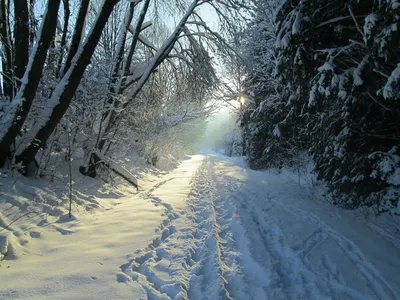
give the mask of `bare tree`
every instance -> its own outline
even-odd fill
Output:
[[[3,127],[0,133],[0,166],[3,165],[8,154],[11,146],[20,131],[27,116],[34,98],[41,78],[44,65],[51,42],[56,28],[58,11],[60,4],[60,0],[53,0],[47,2],[47,8],[45,16],[43,20],[36,44],[30,56],[29,62],[22,79],[22,83],[17,94],[10,104],[10,106],[6,117],[2,119],[0,125]]]
[[[172,127],[201,115],[205,112],[203,100],[215,83],[215,76],[211,59],[208,54],[212,44],[224,45],[224,38],[210,29],[195,11],[202,4],[211,4],[223,14],[222,19],[227,20],[229,9],[241,9],[245,0],[200,0],[176,1],[178,9],[182,14],[181,19],[169,35],[165,34],[153,44],[154,36],[146,36],[146,29],[157,21],[155,9],[167,4],[150,0],[134,1],[118,6],[120,0],[99,0],[103,5],[90,8],[91,0],[80,0],[79,10],[71,12],[71,1],[63,0],[63,19],[57,28],[58,10],[62,0],[48,0],[41,27],[36,37],[35,47],[30,51],[36,19],[32,12],[34,0],[19,1],[14,13],[21,21],[14,24],[14,32],[10,32],[7,17],[0,20],[1,30],[8,33],[2,36],[1,44],[7,51],[2,51],[4,93],[12,100],[8,105],[0,107],[4,114],[0,122],[0,165],[3,165],[10,151],[16,164],[20,164],[23,170],[33,162],[38,152],[45,148],[59,125],[73,101],[79,101],[82,92],[76,93],[86,71],[100,70],[90,60],[99,58],[108,63],[103,71],[109,79],[104,89],[109,89],[93,103],[93,109],[99,117],[96,125],[92,124],[92,135],[96,134],[97,138],[92,147],[95,166],[97,160],[104,160],[106,153],[115,142],[111,138],[121,131],[119,127],[126,122],[128,114],[138,115],[137,110],[153,104],[159,109],[168,110],[168,115],[155,118],[155,125]],[[145,98],[141,94],[154,75],[164,70],[166,83],[172,92],[161,93],[159,98],[142,103]],[[72,15],[77,18],[71,39],[68,33]],[[13,97],[13,89],[17,86],[13,81],[22,77],[17,95]],[[0,0],[0,6],[2,17],[7,10],[6,0]],[[40,82],[41,94],[36,97],[39,105],[31,106]],[[25,58],[30,53],[28,65],[23,59],[14,65],[15,58],[20,55]],[[180,91],[174,84],[179,82],[191,87]],[[30,130],[25,133],[20,131],[25,122]],[[90,20],[92,15],[97,15],[95,21]],[[17,141],[16,150],[12,145]],[[164,115],[158,110],[159,117]],[[90,28],[85,28],[86,24],[90,24]],[[153,23],[146,20],[153,18]]]
[[[109,0],[104,2],[93,27],[89,35],[82,46],[78,48],[77,52],[72,60],[70,67],[58,84],[54,90],[49,102],[43,111],[40,117],[25,139],[24,147],[18,152],[15,158],[15,163],[21,163],[25,168],[34,160],[35,156],[40,149],[44,147],[47,140],[53,132],[68,108],[71,101],[86,69],[90,62],[95,49],[98,43],[102,32],[112,11],[119,0]]]

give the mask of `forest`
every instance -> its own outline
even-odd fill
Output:
[[[286,1],[280,6],[275,6],[267,1],[260,1],[257,6],[256,14],[245,34],[245,56],[249,70],[243,84],[246,92],[253,101],[240,116],[241,125],[247,145],[248,162],[255,169],[299,164],[304,156],[311,158],[318,179],[326,182],[331,192],[331,202],[342,207],[353,209],[362,206],[376,207],[377,212],[397,211],[399,205],[400,164],[399,157],[399,108],[400,67],[399,60],[400,43],[398,28],[400,3],[396,1]]]
[[[237,117],[241,132],[231,137],[230,148],[235,144],[236,155],[246,155],[250,167],[256,169],[301,165],[312,159],[318,179],[328,183],[332,202],[346,208],[374,205],[379,213],[397,208],[400,182],[398,100],[400,74],[398,21],[400,4],[396,1],[286,1],[282,4],[278,1],[235,0],[213,1],[200,0],[189,3],[178,0],[165,4],[150,0],[136,1],[21,1],[1,0],[1,8],[0,166],[18,171],[27,176],[50,176],[58,166],[74,159],[82,160],[79,169],[82,174],[94,177],[112,170],[132,183],[132,177],[115,163],[131,152],[155,166],[162,156],[172,156],[177,160],[196,152],[207,123],[206,118],[216,112],[219,102],[231,105]],[[210,6],[215,12],[207,18],[207,10],[198,10],[204,6]],[[220,27],[207,23],[214,18]]]
[[[213,110],[212,95],[217,84],[217,78],[212,60],[211,49],[223,48],[225,41],[222,36],[210,29],[196,9],[211,1],[179,1],[163,4],[158,1],[13,1],[1,0],[1,50],[0,166],[16,170],[27,176],[48,176],[59,166],[61,160],[81,159],[80,173],[95,177],[98,170],[112,169],[118,173],[112,162],[132,151],[154,166],[161,155],[169,151],[180,157],[189,152],[199,137],[203,121]],[[219,2],[210,5],[221,12],[221,19],[227,19],[240,14],[244,4],[235,1]],[[195,132],[189,136],[188,129],[181,125],[191,122],[195,124],[189,128]]]
[[[400,298],[400,11],[399,0],[0,0],[0,299],[225,299],[360,299],[396,300]]]
[[[1,11],[0,166],[15,169],[28,176],[49,176],[62,163],[74,159],[81,159],[80,173],[93,177],[110,169],[129,180],[129,176],[112,163],[133,152],[154,166],[162,156],[173,154],[178,161],[187,154],[193,154],[204,132],[207,117],[215,112],[218,101],[234,107],[242,132],[234,137],[242,150],[235,149],[238,155],[246,154],[250,167],[257,169],[305,164],[306,158],[313,161],[318,179],[328,183],[333,203],[348,208],[373,205],[379,212],[397,209],[400,183],[398,99],[400,73],[398,21],[400,4],[396,1],[286,1],[282,4],[278,1],[235,0],[213,1],[199,0],[187,4],[178,0],[165,4],[150,0],[136,1],[19,1],[1,0]],[[207,24],[207,12],[197,11],[204,6],[211,6],[220,28]]]

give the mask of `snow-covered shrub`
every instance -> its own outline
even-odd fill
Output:
[[[223,136],[223,145],[224,153],[225,155],[230,157],[234,156],[238,156],[242,155],[243,149],[242,150],[243,145],[243,141],[242,139],[241,132],[237,130],[233,130],[228,132]]]

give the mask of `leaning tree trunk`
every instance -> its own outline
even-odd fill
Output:
[[[30,29],[30,22],[29,7],[28,0],[23,0],[19,1],[14,1],[14,12],[15,16],[14,33],[14,43],[15,51],[14,49],[15,59],[15,75],[17,79],[16,85],[19,87],[21,86],[21,80],[24,74],[27,65],[29,60]]]
[[[108,0],[105,1],[90,35],[83,46],[79,48],[71,63],[71,66],[56,87],[46,107],[30,132],[28,132],[25,144],[15,158],[16,163],[22,163],[22,166],[26,168],[34,159],[39,149],[44,148],[48,139],[56,127],[67,110],[86,69],[90,62],[91,58],[98,43],[102,32],[112,11],[119,0]]]
[[[126,79],[129,74],[131,65],[132,63],[133,56],[138,42],[143,23],[149,7],[150,0],[145,0],[143,7],[138,19],[135,30],[134,30],[129,52],[127,57],[123,75],[124,75],[122,79],[120,89],[118,92],[121,93],[121,88],[125,85]]]
[[[36,46],[34,48],[30,57],[29,62],[22,80],[22,84],[17,94],[10,104],[10,109],[7,113],[7,117],[0,121],[0,125],[6,129],[5,133],[1,135],[0,132],[0,166],[4,165],[6,158],[9,153],[10,148],[16,137],[19,133],[27,116],[36,93],[37,88],[41,79],[44,65],[53,35],[56,28],[58,11],[60,4],[60,0],[49,0],[47,3],[47,12],[42,23]]]
[[[101,149],[104,147],[108,134],[114,127],[118,119],[119,115],[117,111],[125,109],[128,104],[132,102],[139,93],[151,75],[163,61],[167,58],[183,30],[187,21],[195,9],[199,4],[199,0],[194,0],[178,24],[174,31],[157,52],[150,62],[148,66],[134,87],[126,96],[127,101],[123,103],[119,100],[115,100],[106,112],[103,123],[103,127],[97,147]],[[93,169],[93,165],[91,164],[85,168],[92,170]]]
[[[119,88],[117,82],[120,82],[120,78],[122,75],[120,71],[122,62],[123,62],[124,56],[125,45],[128,31],[129,31],[129,27],[132,20],[135,6],[135,2],[131,2],[128,10],[125,16],[124,21],[121,27],[120,35],[118,39],[118,44],[116,50],[116,59],[113,68],[107,99],[107,106],[112,105]],[[103,140],[99,141],[99,139],[96,144],[97,148],[101,150],[104,145]],[[104,120],[106,116],[106,110],[103,115],[102,120],[100,127],[101,127]],[[98,136],[100,138],[100,132]]]
[[[69,0],[63,0],[64,12],[64,23],[63,28],[62,37],[60,45],[60,51],[57,65],[56,76],[58,79],[60,76],[61,69],[62,67],[62,63],[64,58],[64,54],[67,38],[69,23],[70,15]]]
[[[76,53],[81,42],[83,33],[85,26],[85,22],[87,14],[90,4],[90,0],[81,0],[80,8],[74,30],[74,32],[70,48],[65,65],[62,73],[61,76],[64,76],[65,74],[68,70],[71,64],[71,62]]]
[[[121,27],[120,35],[118,39],[118,44],[116,48],[116,59],[113,68],[112,74],[111,81],[108,94],[107,103],[108,106],[112,104],[119,89],[117,82],[121,82],[120,78],[122,75],[120,71],[122,63],[124,59],[124,53],[127,35],[133,16],[135,7],[137,3],[135,2],[131,2],[128,10],[125,15],[124,21]],[[100,161],[99,157],[94,152],[90,155],[89,159],[91,162],[86,166],[82,166],[78,169],[83,175],[92,177],[96,177],[96,166]],[[107,115],[107,110],[103,113],[102,120],[100,126],[100,131],[98,135],[98,139],[95,147],[101,150],[104,147],[105,139],[98,140],[101,135],[101,131],[102,125]],[[148,2],[151,0],[145,0]]]
[[[108,103],[112,103],[114,98],[117,91],[117,87],[116,86],[122,74],[120,74],[121,65],[124,57],[124,54],[126,39],[129,27],[133,17],[135,2],[131,2],[129,9],[126,14],[124,20],[120,33],[116,50],[116,57],[112,73],[111,82],[109,90],[109,95]]]

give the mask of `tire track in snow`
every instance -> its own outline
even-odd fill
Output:
[[[221,174],[225,185],[230,186],[232,195],[238,206],[247,212],[242,214],[244,219],[248,220],[249,224],[253,223],[253,229],[250,227],[249,233],[256,227],[258,227],[258,236],[263,242],[273,240],[277,236],[281,237],[274,240],[282,245],[280,253],[288,253],[292,252],[290,256],[297,257],[298,262],[302,269],[306,270],[310,275],[309,279],[313,279],[317,282],[321,282],[318,273],[314,273],[307,265],[307,256],[311,253],[328,238],[332,238],[355,265],[365,279],[369,282],[369,286],[378,299],[400,299],[396,293],[370,262],[368,262],[362,252],[355,244],[333,229],[315,215],[287,204],[283,204],[273,198],[268,192],[268,186],[263,186],[263,192],[268,194],[260,195],[250,190],[242,190],[237,180],[231,177]],[[276,209],[281,209],[302,221],[310,223],[316,226],[316,230],[311,235],[298,245],[292,248],[288,244],[284,246],[285,235],[274,220],[274,215],[270,212]],[[323,264],[327,270],[332,275],[329,281],[323,283],[319,286],[323,291],[327,292],[326,297],[335,292],[339,292],[352,299],[371,299],[372,297],[347,286],[335,264],[325,257]],[[267,209],[263,211],[256,204],[256,199],[262,198],[269,202]],[[270,246],[275,246],[267,243],[265,248],[266,252],[272,249]],[[260,255],[258,248],[253,255]],[[251,221],[249,215],[253,216]],[[256,243],[257,238],[253,239]],[[284,255],[281,259],[285,260]],[[268,236],[267,240],[264,235]]]
[[[304,211],[291,205],[283,205],[275,200],[271,200],[279,207],[290,214],[304,221],[307,221],[315,225],[323,232],[333,238],[343,251],[353,262],[356,267],[369,283],[370,287],[379,299],[400,299],[400,296],[392,288],[379,272],[366,258],[358,246],[348,239],[332,228],[313,213]]]
[[[226,265],[231,266],[231,271],[226,275],[228,282],[228,287],[234,299],[267,299],[267,292],[269,275],[262,266],[262,260],[257,262],[251,255],[252,242],[246,235],[246,230],[235,205],[231,201],[231,196],[226,185],[221,182],[214,172],[214,163],[210,159],[210,170],[212,170],[212,179],[215,183],[220,196],[215,206],[216,211],[226,240],[224,244]]]
[[[220,272],[220,277],[223,282],[226,293],[217,298],[220,299],[250,299],[267,299],[267,292],[269,275],[258,262],[254,260],[250,253],[251,241],[247,239],[246,232],[235,206],[230,202],[230,194],[226,192],[226,186],[220,183],[215,173],[215,166],[212,160],[208,159],[203,166],[204,171],[207,175],[201,178],[208,178],[205,188],[211,191],[211,196],[204,199],[211,199],[209,206],[211,210],[211,222],[216,230],[216,239],[218,242],[216,251],[219,259],[218,264]],[[202,296],[192,298],[194,299],[203,299],[207,293]]]
[[[264,261],[263,265],[270,278],[268,296],[272,299],[329,299],[329,294],[319,285],[317,285],[318,279],[302,262],[286,242],[283,234],[279,227],[273,221],[264,219],[265,211],[261,211],[252,205],[251,201],[247,200],[246,195],[240,192],[232,196],[237,203],[244,202],[242,208],[241,215],[248,227],[247,234],[252,240],[254,247],[253,254],[260,261]]]
[[[205,160],[195,175],[192,181],[192,190],[189,195],[185,211],[180,215],[175,214],[159,228],[164,232],[162,236],[152,241],[148,247],[138,252],[139,256],[121,267],[124,275],[119,277],[128,280],[134,280],[140,283],[146,292],[149,299],[267,299],[266,292],[268,275],[264,270],[251,256],[249,248],[252,244],[245,237],[245,230],[241,223],[235,208],[226,197],[221,196],[220,186],[214,172],[214,166],[209,160]]]
[[[207,158],[193,177],[191,190],[184,213],[176,214],[170,205],[157,198],[151,198],[154,203],[164,205],[167,218],[160,226],[161,236],[151,242],[149,246],[138,253],[138,257],[121,267],[126,277],[138,281],[146,291],[149,299],[337,299],[374,299],[373,294],[369,295],[347,285],[337,265],[326,255],[322,257],[321,268],[316,270],[307,257],[328,239],[333,240],[355,265],[379,299],[398,299],[396,293],[373,266],[367,261],[358,247],[326,224],[313,214],[279,202],[266,185],[261,189],[244,187],[241,180],[221,174],[212,158]],[[314,232],[294,246],[289,245],[277,219],[276,211],[283,211],[298,219],[314,226]]]
[[[214,209],[215,192],[207,175],[207,167],[203,164],[196,173],[192,191],[189,196],[189,204],[185,212],[188,224],[177,231],[174,224],[181,216],[172,211],[172,207],[158,198],[153,197],[151,200],[157,204],[164,205],[168,217],[159,227],[163,234],[151,242],[147,248],[136,252],[140,255],[121,267],[122,274],[118,277],[125,281],[133,279],[139,282],[147,293],[148,299],[232,299],[225,287],[226,281],[223,276],[226,267],[221,260],[222,250],[219,246],[222,238],[218,233],[219,227],[216,221],[216,213]],[[151,193],[144,194],[149,197]],[[167,269],[165,263],[169,264]]]
[[[216,189],[212,179],[212,171],[209,161],[205,161],[199,169],[195,182],[197,193],[191,204],[191,210],[195,221],[196,231],[195,235],[199,241],[196,251],[196,259],[200,265],[191,280],[190,288],[188,294],[190,299],[232,299],[227,284],[226,273],[230,270],[224,259],[225,252],[222,245],[226,242],[226,232],[221,229],[221,225],[218,220],[218,214],[215,206],[217,199]]]
[[[296,245],[293,249],[302,259],[306,258],[308,254],[312,253],[315,249],[325,241],[326,241],[329,236],[329,235],[322,230],[318,228],[307,237],[303,242],[298,245]]]
[[[395,247],[400,250],[400,239],[398,239],[386,230],[374,224],[370,224],[368,225],[370,229],[379,235],[385,240],[389,242]]]
[[[314,273],[307,265],[300,255],[288,245],[285,240],[285,236],[282,231],[274,220],[274,216],[269,214],[257,207],[249,200],[249,196],[239,191],[236,197],[234,195],[236,201],[241,202],[244,200],[246,204],[241,206],[245,211],[243,214],[249,224],[248,235],[257,235],[253,240],[257,245],[257,241],[261,241],[263,246],[257,248],[254,254],[256,257],[262,251],[272,259],[265,267],[272,277],[270,288],[274,291],[269,295],[273,299],[328,299],[339,294],[342,295],[338,299],[357,299],[361,300],[374,298],[367,295],[345,285],[334,277],[329,282],[320,277],[318,273]],[[271,207],[267,210],[274,210]]]

